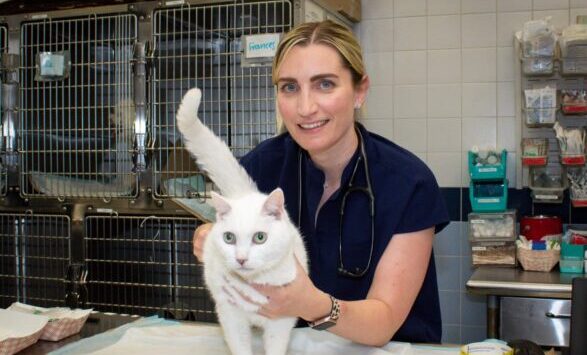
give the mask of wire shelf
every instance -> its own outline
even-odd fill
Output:
[[[133,171],[133,153],[135,112],[133,99],[132,72],[133,46],[137,38],[137,16],[130,14],[107,15],[25,22],[21,25],[20,40],[20,92],[21,112],[19,151],[21,162],[21,194],[30,197],[100,197],[104,198],[137,196],[137,176]]]
[[[197,191],[198,187],[190,186],[190,181],[199,181],[197,167],[184,150],[180,135],[175,126],[175,113],[184,93],[192,87],[199,87],[203,93],[199,116],[212,130],[226,142],[236,156],[240,158],[263,140],[274,135],[276,130],[274,101],[275,94],[271,79],[271,67],[266,65],[260,66],[241,66],[241,39],[242,35],[277,33],[286,32],[292,25],[292,12],[290,2],[281,0],[159,9],[155,11],[153,18],[153,37],[154,49],[152,105],[153,163],[153,180],[156,187],[155,196],[160,198],[171,197],[190,197],[206,195],[206,191]]]

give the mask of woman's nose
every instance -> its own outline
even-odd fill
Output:
[[[299,116],[306,117],[311,115],[316,112],[317,107],[316,102],[312,95],[308,93],[303,93],[299,96],[297,108]]]

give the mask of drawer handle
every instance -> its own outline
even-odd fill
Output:
[[[570,319],[571,317],[571,315],[569,314],[556,314],[551,312],[547,312],[545,313],[546,317],[550,318],[563,319]]]

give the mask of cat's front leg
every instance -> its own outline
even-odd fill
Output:
[[[230,350],[233,355],[253,355],[252,348],[252,334],[251,325],[242,313],[232,305],[222,302],[217,302],[217,315],[223,331],[225,340]]]
[[[267,297],[262,294],[250,285],[245,281],[238,277],[234,276],[225,276],[226,288],[231,291],[231,295],[235,296],[234,298],[249,304],[263,305],[268,303]],[[247,299],[251,301],[252,302],[248,302]]]
[[[296,318],[281,318],[279,319],[269,320],[264,327],[263,339],[266,355],[285,355],[288,349],[291,332],[297,320]]]

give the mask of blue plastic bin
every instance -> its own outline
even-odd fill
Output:
[[[499,163],[494,165],[477,165],[476,161],[477,157],[477,154],[470,151],[468,153],[468,159],[469,171],[471,180],[476,181],[503,180],[506,178],[507,152],[506,150],[502,150]]]
[[[477,182],[471,181],[469,191],[471,205],[474,212],[501,212],[505,211],[507,207],[508,191],[508,180],[504,180],[501,182]]]

